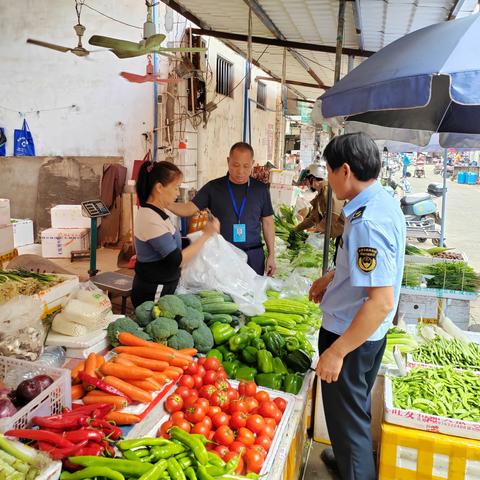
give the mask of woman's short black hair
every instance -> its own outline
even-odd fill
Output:
[[[367,181],[378,178],[381,168],[381,160],[379,151],[377,145],[371,137],[364,133],[354,133],[341,135],[333,138],[325,148],[323,155],[330,168],[335,171],[345,163],[349,165],[352,172],[359,181]]]
[[[139,171],[136,183],[136,190],[139,201],[142,206],[146,203],[155,185],[159,183],[165,186],[171,183],[182,176],[182,172],[177,166],[172,163],[167,161],[151,162],[146,161],[142,164]]]

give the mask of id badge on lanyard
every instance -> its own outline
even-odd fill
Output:
[[[250,186],[250,179],[249,179],[246,187],[245,194],[242,200],[241,205],[239,209],[235,200],[232,189],[231,184],[227,177],[227,184],[232,203],[233,208],[237,218],[237,223],[233,225],[232,239],[234,243],[246,243],[246,224],[241,223],[241,217],[245,208],[249,186]]]

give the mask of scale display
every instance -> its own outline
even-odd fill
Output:
[[[110,214],[109,210],[101,200],[92,200],[86,201],[81,203],[84,213],[90,218],[95,218],[104,217]]]

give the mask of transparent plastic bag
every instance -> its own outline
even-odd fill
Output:
[[[111,302],[107,294],[97,287],[92,283],[92,282],[89,281],[79,284],[78,288],[75,293],[74,298],[86,303],[94,305],[103,310],[111,310],[112,306]]]
[[[17,296],[0,306],[0,355],[33,361],[37,359],[43,351],[44,340],[46,333],[41,318],[44,309],[44,305],[40,299],[30,296]]]
[[[247,263],[247,254],[228,242],[220,235],[215,235],[208,240],[195,258],[182,269],[179,291],[188,291],[194,293],[204,290],[217,290],[229,294],[239,306],[240,311],[248,315],[260,314],[264,312],[263,303],[266,299],[266,291],[268,283],[268,277],[259,276]],[[193,241],[198,234],[190,235]]]
[[[321,251],[323,250],[324,246],[325,235],[322,233],[310,233],[307,238],[306,243]]]

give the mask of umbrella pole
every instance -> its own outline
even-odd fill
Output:
[[[340,80],[342,56],[343,41],[345,17],[345,8],[346,0],[340,0],[339,3],[338,22],[336,51],[335,72],[334,83],[336,83]],[[329,246],[332,222],[332,190],[329,185],[328,189],[326,219],[326,224],[323,251],[323,256],[322,275],[327,274],[329,263]]]
[[[445,246],[445,223],[446,203],[447,181],[447,171],[448,151],[446,148],[444,151],[443,174],[443,180],[442,203],[441,223],[440,242],[440,246],[443,247]]]

